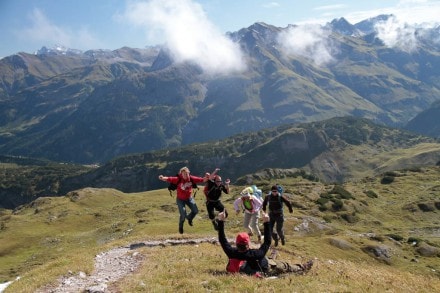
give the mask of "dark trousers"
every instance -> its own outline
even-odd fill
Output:
[[[224,207],[220,200],[214,201],[207,200],[206,202],[206,206],[209,218],[209,219],[214,220],[215,218],[214,210],[216,210],[219,212],[223,212],[225,208]]]
[[[275,240],[277,240],[279,236],[281,238],[279,239],[284,239],[284,231],[283,227],[284,221],[284,217],[282,213],[280,214],[269,213],[270,221],[270,226],[272,233],[272,238]],[[276,226],[276,233],[274,230],[274,226]]]

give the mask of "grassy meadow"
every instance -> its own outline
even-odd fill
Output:
[[[323,184],[300,178],[290,178],[257,182],[265,193],[276,182],[281,183],[294,206],[294,213],[290,215],[285,207],[286,219],[285,225],[286,245],[278,247],[278,259],[296,263],[314,259],[316,264],[307,275],[290,275],[276,279],[260,279],[239,275],[225,274],[227,259],[219,245],[207,242],[196,244],[145,246],[135,249],[144,256],[144,261],[138,270],[109,287],[114,292],[440,292],[440,167],[434,167],[391,172],[342,185]],[[113,189],[99,189],[88,188],[72,192],[63,197],[43,197],[17,210],[0,210],[0,283],[20,278],[7,288],[4,292],[32,292],[48,284],[55,284],[60,276],[82,271],[89,275],[94,269],[94,256],[115,247],[150,241],[172,239],[216,239],[217,235],[207,217],[202,188],[197,193],[196,200],[200,211],[192,227],[185,224],[185,234],[178,234],[178,213],[175,202],[166,189],[127,194]],[[232,203],[244,186],[231,186],[231,195],[224,195],[222,199],[230,214],[226,224],[226,233],[232,240],[241,229],[243,215],[233,213]],[[428,247],[431,254],[423,256],[422,247]],[[377,253],[385,251],[385,256]]]

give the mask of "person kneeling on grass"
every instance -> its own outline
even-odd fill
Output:
[[[270,247],[271,243],[271,232],[269,218],[268,214],[264,213],[263,215],[264,235],[264,242],[256,249],[252,249],[249,247],[250,241],[248,233],[244,232],[239,233],[236,238],[236,247],[232,247],[226,239],[224,228],[224,224],[226,217],[225,213],[223,212],[218,214],[218,237],[223,250],[228,257],[229,261],[226,268],[228,272],[235,273],[242,273],[258,277],[269,276],[275,276],[287,273],[292,273],[303,274],[310,270],[313,264],[312,260],[304,264],[299,264],[291,265],[286,262],[278,261],[266,258],[266,254]]]

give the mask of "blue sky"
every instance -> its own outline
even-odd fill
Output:
[[[108,49],[112,50],[127,46],[135,48],[142,48],[148,45],[183,42],[183,38],[178,36],[197,35],[196,42],[215,34],[223,34],[229,31],[236,31],[260,21],[283,28],[290,24],[302,24],[314,22],[324,24],[335,18],[344,17],[352,23],[384,13],[391,13],[399,17],[400,23],[417,23],[438,21],[440,13],[440,0],[391,0],[348,1],[339,0],[331,1],[245,0],[36,0],[0,0],[0,58],[19,52],[32,53],[43,46],[53,47],[56,43],[71,48],[84,50],[93,49]]]

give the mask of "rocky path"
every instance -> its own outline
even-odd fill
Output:
[[[141,242],[122,247],[118,247],[99,254],[95,257],[95,268],[91,276],[81,271],[77,274],[70,273],[60,278],[57,286],[47,286],[36,291],[40,293],[81,292],[106,293],[111,291],[108,286],[135,271],[141,265],[144,260],[144,256],[135,249],[145,247],[197,244],[204,242],[215,243],[218,241],[214,238],[202,238],[200,239],[190,239]]]

